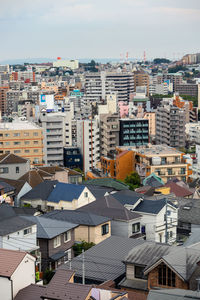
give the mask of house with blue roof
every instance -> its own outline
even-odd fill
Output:
[[[48,181],[48,180],[41,183],[34,188],[26,194],[21,198],[21,204],[29,204],[33,207],[39,209],[43,211],[51,211],[55,209],[66,209],[73,210],[90,203],[96,200],[95,195],[87,187],[83,185],[73,184],[58,182],[57,180],[53,181]]]
[[[49,210],[60,209],[68,209],[73,210],[79,208],[92,202],[96,200],[96,199],[89,189],[85,186],[84,185],[70,184],[58,182],[53,189],[49,195],[47,199],[47,205],[49,209]]]
[[[148,241],[153,241],[161,243],[165,243],[166,227],[166,220],[167,222],[167,242],[171,244],[176,240],[177,235],[178,213],[178,208],[165,198],[154,200],[150,200],[146,198],[143,198],[136,193],[131,191],[120,191],[111,195],[116,199],[128,209],[141,215],[141,219],[139,223],[135,225],[138,231],[142,233]]]

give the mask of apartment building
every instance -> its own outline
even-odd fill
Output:
[[[145,71],[141,70],[137,71],[136,71],[132,74],[134,74],[134,91],[136,91],[136,87],[141,86],[145,86],[146,88],[146,92],[148,96],[149,94],[149,76]]]
[[[40,115],[39,123],[43,129],[44,135],[44,161],[45,165],[58,165],[62,166],[63,164],[63,148],[65,145],[65,124],[66,114],[64,113],[50,113],[42,112]]]
[[[176,85],[176,89],[175,91],[179,93],[181,95],[187,95],[197,97],[198,95],[198,84],[188,84],[184,83],[186,84],[178,84]]]
[[[165,144],[172,147],[178,148],[185,147],[185,129],[186,115],[184,110],[175,106],[169,105],[163,105],[159,107],[158,106],[156,113],[156,143],[159,144]]]
[[[134,167],[142,179],[148,176],[153,173],[160,177],[166,183],[170,179],[174,177],[187,182],[190,175],[192,174],[191,167],[182,156],[185,154],[171,147],[164,145],[148,145],[150,146],[136,148],[132,148],[134,155]]]
[[[104,114],[100,115],[100,152],[101,156],[112,156],[116,153],[115,152],[116,145],[119,145],[119,132],[120,128],[119,123],[119,116],[117,113],[113,114],[109,113],[111,114]]]
[[[113,92],[117,93],[117,94],[118,101],[123,101],[128,102],[132,93],[134,92],[134,84],[133,77],[132,73],[124,72],[112,72],[100,71],[102,72],[94,73],[89,73],[85,75],[85,97],[91,101],[99,102],[100,103],[105,101],[106,97],[106,95],[111,93]]]
[[[144,119],[147,119],[149,122],[149,135],[150,141],[154,139],[156,134],[156,113],[154,112],[145,112],[144,115]]]
[[[43,155],[44,157],[43,148],[43,129],[33,123],[25,121],[14,121],[10,123],[0,123],[0,144],[1,148],[0,150],[0,154],[12,153],[30,160],[30,163],[34,165],[39,165],[43,164]]]
[[[0,89],[0,110],[2,115],[4,115],[6,113],[7,101],[7,92],[9,88],[8,86],[1,86]]]
[[[128,119],[120,119],[120,126],[119,141],[119,145],[122,146],[127,146],[131,145],[132,146],[136,146],[147,145],[149,142],[149,123],[147,119],[139,119],[141,118],[132,119],[126,118]]]
[[[166,73],[162,75],[162,82],[167,81],[169,80],[172,84],[173,82],[173,92],[177,91],[176,90],[176,86],[182,84],[183,80],[183,77],[181,73]]]
[[[99,123],[97,118],[96,118],[92,120],[86,119],[88,120],[77,120],[77,147],[79,147],[81,151],[81,153],[83,157],[83,169],[85,173],[90,170],[97,167],[97,165],[100,160],[100,138],[99,127]]]

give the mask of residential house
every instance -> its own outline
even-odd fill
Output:
[[[156,200],[150,200],[142,198],[142,195],[140,196],[134,192],[130,191],[121,191],[111,195],[116,199],[132,212],[139,213],[141,217],[140,222],[138,225],[138,232],[141,232],[145,236],[146,240],[150,241],[154,241],[162,243],[166,242],[173,243],[176,239],[177,222],[178,216],[178,211],[177,207],[165,198]],[[166,227],[167,225],[167,235],[165,238]],[[165,223],[167,219],[167,224]]]
[[[32,205],[32,207],[37,207],[45,211],[48,211],[56,209],[76,209],[91,202],[95,201],[95,198],[88,188],[82,185],[62,183],[60,182],[51,181],[47,182],[44,182],[28,193],[21,198],[23,204],[28,203]],[[44,191],[42,190],[47,186],[48,190]]]
[[[19,178],[19,180],[21,180],[25,181],[33,188],[34,188],[38,185],[44,181],[44,180],[41,174],[42,170],[41,172],[36,169],[32,169]],[[45,174],[46,176],[46,173]]]
[[[109,178],[100,178],[96,179],[93,179],[85,181],[83,184],[90,185],[97,187],[112,188],[112,190],[120,191],[121,190],[125,190],[129,189],[129,186],[122,182],[115,179]]]
[[[14,250],[19,250],[28,252],[32,254],[37,254],[37,249],[39,248],[37,245],[37,240],[36,236],[37,232],[37,227],[36,223],[29,220],[26,220],[20,216],[16,214],[13,208],[7,204],[2,204],[0,207],[0,248]]]
[[[96,245],[91,248],[84,253],[85,265],[85,280],[86,284],[100,284],[104,282],[109,280],[113,280],[116,284],[124,278],[126,270],[125,269],[125,264],[123,263],[124,257],[126,257],[131,249],[139,245],[146,244],[146,241],[139,239],[132,239],[119,236],[112,236],[107,239]],[[76,272],[75,277],[75,282],[82,282],[82,266],[83,256],[82,254],[72,259],[71,264],[68,263],[60,266],[61,269],[69,270],[71,265],[71,269]]]
[[[13,202],[16,206],[19,206],[20,198],[25,194],[29,192],[32,188],[26,181],[22,180],[17,180],[5,178],[1,178],[0,176],[0,185],[2,185],[2,181],[4,183],[10,184],[9,185],[14,188],[12,188],[12,198],[11,198]],[[6,192],[6,197],[11,197],[10,193],[8,196],[8,191],[3,191]]]
[[[5,203],[3,202],[10,204],[10,205],[14,205],[15,192],[15,188],[11,185],[8,183],[4,181],[0,181],[0,203]]]
[[[97,215],[93,214],[93,213],[74,210],[55,210],[53,211],[48,213],[43,216],[47,218],[48,218],[52,221],[56,220],[61,221],[67,222],[75,224],[79,224],[77,225],[79,226],[74,228],[75,241],[83,241],[83,240],[89,243],[93,242],[93,243],[97,244],[110,237],[111,235],[111,222],[110,218]]]
[[[59,221],[55,219],[51,219],[40,216],[22,216],[27,220],[29,220],[37,224],[37,240],[41,255],[41,267],[43,272],[47,269],[53,269],[57,268],[60,264],[70,260],[73,256],[73,252],[72,247],[74,244],[74,230],[78,225],[64,221]]]
[[[29,160],[21,157],[14,154],[8,153],[10,154],[4,154],[0,156],[0,176],[3,178],[15,179],[15,180],[20,178],[22,176],[27,172],[28,172],[30,168],[30,164]]]
[[[77,210],[80,211],[84,211],[93,213],[102,216],[107,217],[111,219],[111,235],[115,235],[125,237],[130,237],[140,233],[140,229],[138,231],[138,227],[140,228],[141,218],[140,214],[135,212],[132,212],[127,209],[120,203],[115,199],[113,195],[107,193],[106,195],[87,205],[83,206]]]
[[[140,290],[140,292],[146,293],[150,290],[156,288],[174,288],[196,290],[197,288],[197,279],[199,275],[200,269],[199,263],[200,257],[199,251],[194,248],[189,248],[173,246],[169,246],[165,244],[159,244],[148,242],[146,244],[140,245],[132,249],[124,260],[126,267],[126,278],[122,280],[119,284],[120,287],[128,291],[131,290]]]
[[[109,300],[113,299],[120,300],[128,300],[128,293],[110,289],[105,289],[90,285],[86,285],[74,283],[74,271],[58,269],[55,274],[51,280],[48,284],[44,286],[40,285],[32,284],[25,288],[20,291],[17,295],[14,300],[39,300],[43,299],[50,300],[87,300],[98,299]]]
[[[14,298],[20,290],[31,284],[35,284],[35,258],[28,253],[21,251],[17,251],[4,249],[0,249],[0,296],[2,300],[10,300]]]
[[[82,174],[72,169],[62,167],[58,166],[49,166],[45,167],[38,167],[38,170],[41,171],[41,175],[45,181],[45,179],[53,180],[57,180],[60,182],[76,184],[81,184],[82,182]],[[42,172],[43,170],[43,174]],[[45,174],[46,172],[46,176]]]

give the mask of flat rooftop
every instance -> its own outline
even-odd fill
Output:
[[[126,146],[118,147],[116,148],[120,148],[124,150],[131,150],[135,152],[137,152],[146,156],[154,157],[155,156],[173,155],[180,155],[182,152],[179,151],[174,148],[170,147],[166,145],[153,145],[149,144],[148,146],[142,146],[138,147]]]
[[[12,122],[6,122],[0,123],[0,130],[31,130],[42,129],[42,128],[35,124],[27,121],[14,121]]]

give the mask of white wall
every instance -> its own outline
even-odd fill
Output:
[[[31,284],[34,284],[35,282],[35,258],[32,256],[28,254],[27,254],[22,261],[18,267],[13,274],[11,278],[13,281],[13,296],[15,297],[16,295],[19,291],[20,290],[26,287]]]
[[[3,277],[0,277],[0,299],[3,300],[12,300],[12,285],[11,287],[12,282],[7,278]]]
[[[32,227],[32,233],[25,235],[24,234],[24,229],[10,234],[2,237],[2,239],[1,248],[5,249],[14,250],[31,251],[36,249],[37,247],[37,241],[36,237],[37,231],[37,225],[36,225],[35,225],[29,227]]]

